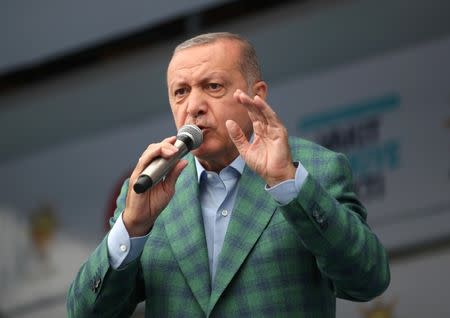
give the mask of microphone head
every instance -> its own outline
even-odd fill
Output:
[[[177,136],[178,139],[183,139],[188,138],[190,142],[189,141],[188,149],[191,150],[195,149],[199,147],[203,141],[203,135],[202,131],[198,126],[190,124],[182,126],[178,131]]]

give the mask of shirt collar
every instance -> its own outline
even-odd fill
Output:
[[[234,159],[230,164],[228,167],[232,167],[234,169],[241,175],[242,175],[245,165],[245,162],[241,156],[240,155]],[[202,175],[203,172],[206,171],[202,165],[200,163],[196,157],[195,158],[194,156],[195,160],[197,175],[197,179],[200,184],[200,179]]]

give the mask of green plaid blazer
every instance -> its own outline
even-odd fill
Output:
[[[211,285],[208,264],[208,257],[198,192],[198,185],[193,157],[189,155],[189,164],[180,176],[176,186],[176,194],[156,221],[140,257],[120,270],[113,270],[109,264],[106,237],[82,266],[69,289],[67,303],[68,317],[129,317],[139,302],[146,301],[146,317],[335,317],[335,297],[359,301],[366,301],[382,293],[389,285],[390,273],[386,251],[366,223],[366,211],[353,192],[351,171],[346,157],[299,138],[291,138],[290,143],[294,160],[302,162],[309,174],[297,198],[287,205],[279,206],[264,189],[265,183],[261,178],[246,167],[240,179],[236,201],[219,260],[215,281]],[[129,182],[125,182],[117,202],[117,209],[111,225],[124,207]]]

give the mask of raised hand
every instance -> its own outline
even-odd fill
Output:
[[[137,194],[133,189],[134,185],[142,171],[148,166],[151,161],[158,157],[162,157],[168,159],[175,155],[178,150],[174,145],[177,137],[173,136],[163,140],[162,142],[149,145],[140,158],[130,178],[129,187],[127,195],[126,204],[122,217],[130,237],[141,236],[147,234],[157,217],[166,206],[174,194],[175,190],[175,184],[178,177],[187,164],[187,160],[180,160],[166,177],[166,178],[149,190],[141,194]]]
[[[263,178],[269,186],[273,186],[281,182],[295,177],[295,168],[293,164],[290,149],[288,143],[288,135],[286,129],[276,114],[266,102],[257,95],[253,99],[239,89],[232,95],[239,103],[246,107],[250,118],[253,124],[254,137],[252,143],[249,143],[241,128],[233,120],[227,120],[226,124],[230,137],[236,146],[240,154],[249,167]]]

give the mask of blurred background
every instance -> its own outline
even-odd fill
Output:
[[[106,233],[106,222],[112,213],[119,187],[147,145],[175,132],[167,99],[165,84],[165,71],[173,48],[181,41],[203,32],[230,31],[245,36],[254,44],[260,57],[264,79],[269,83],[269,102],[279,114],[291,134],[313,140],[349,156],[355,175],[355,187],[369,210],[369,223],[389,251],[393,281],[384,295],[369,303],[338,302],[337,317],[361,318],[450,317],[450,304],[446,299],[450,276],[450,2],[446,0],[333,0],[273,1],[190,0],[114,1],[2,0],[0,8],[0,317],[65,317],[66,291],[78,269]],[[139,306],[134,317],[144,317]]]

